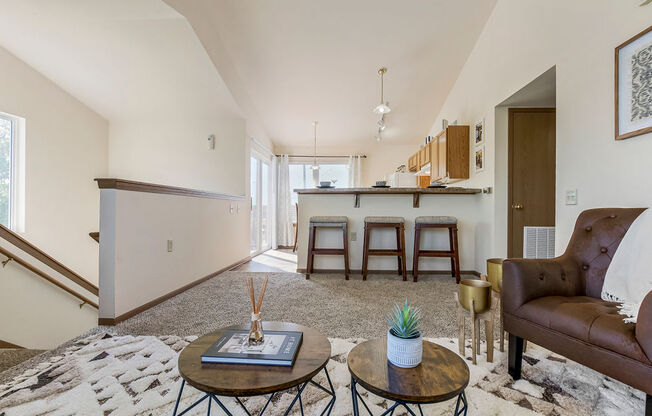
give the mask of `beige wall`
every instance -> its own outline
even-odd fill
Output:
[[[386,180],[390,174],[394,172],[397,167],[402,164],[407,164],[408,158],[418,150],[419,144],[395,145],[382,143],[345,147],[340,147],[318,146],[317,151],[318,155],[354,155],[363,154],[368,157],[362,161],[362,169],[361,176],[362,186],[371,186],[378,180]],[[276,154],[312,155],[314,152],[314,148],[309,146],[301,147],[286,147],[278,146],[274,149]],[[345,183],[344,185],[337,185],[341,187],[346,187]]]
[[[209,119],[186,116],[180,117],[162,117],[154,119],[120,120],[113,121],[110,126],[109,159],[110,175],[115,177],[184,187],[229,194],[246,195],[246,181],[245,174],[246,158],[245,121],[241,119],[224,119],[216,117]],[[216,137],[215,149],[209,149],[207,139],[213,133]]]
[[[100,282],[100,318],[111,318],[119,316],[163,295],[246,258],[249,254],[249,233],[242,231],[248,229],[249,217],[249,200],[230,200],[199,198],[106,189],[101,191],[102,200],[100,242],[100,271],[102,278]],[[173,252],[167,252],[167,240],[173,240]]]
[[[0,111],[25,118],[25,227],[23,236],[92,282],[98,282],[98,245],[90,238],[87,233],[99,230],[99,195],[93,178],[107,174],[107,151],[108,129],[107,121],[5,50],[0,47]]]
[[[621,43],[649,26],[652,19],[652,7],[638,7],[639,2],[632,0],[615,2],[608,0],[551,0],[544,2],[533,0],[499,0],[480,37],[434,124],[431,133],[437,132],[443,118],[470,125],[485,117],[487,163],[485,170],[477,175],[472,171],[470,180],[460,184],[468,186],[505,186],[503,178],[496,182],[495,172],[496,164],[506,162],[497,152],[504,152],[504,146],[497,150],[495,131],[504,121],[496,120],[495,106],[550,68],[556,65],[557,93],[557,199],[556,205],[557,253],[563,251],[571,234],[575,219],[582,210],[595,207],[618,206],[652,206],[652,185],[643,179],[649,170],[648,156],[652,151],[652,138],[650,134],[619,142],[614,141],[614,48]],[[494,229],[491,221],[490,239],[484,243],[486,256],[506,255],[505,229]],[[506,207],[499,192],[494,194],[492,204],[482,211],[491,218],[501,218]],[[564,202],[565,191],[578,189],[578,206],[566,206]]]
[[[25,119],[24,167],[25,171],[24,202],[24,230],[18,230],[22,236],[93,283],[98,283],[98,245],[87,234],[99,230],[99,192],[93,178],[107,175],[107,154],[108,126],[107,121],[5,50],[0,47],[0,111],[14,115]],[[80,309],[78,300],[16,264],[12,263],[3,268],[0,280],[0,316],[14,318],[3,319],[0,328],[0,339],[29,348],[50,348],[96,325],[97,311],[87,306]],[[88,296],[86,292],[65,278],[61,278],[63,283]],[[58,277],[44,265],[34,262],[40,268]],[[20,254],[17,250],[5,242],[0,244]],[[30,308],[24,305],[39,305]]]

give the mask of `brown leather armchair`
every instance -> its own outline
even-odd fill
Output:
[[[505,330],[509,332],[509,373],[515,380],[520,378],[523,344],[525,339],[645,392],[647,396],[645,413],[652,416],[652,292],[644,300],[636,323],[625,323],[615,303],[601,300],[601,291],[606,271],[617,248],[632,223],[645,209],[605,208],[584,211],[579,217],[566,251],[562,256],[552,259],[508,259],[503,264],[503,274],[502,299]]]

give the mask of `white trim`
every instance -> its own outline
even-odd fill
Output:
[[[8,227],[17,232],[24,232],[25,228],[24,214],[25,208],[25,119],[8,114],[0,112],[0,118],[1,118],[11,123],[10,154],[11,163],[10,170],[9,210]]]
[[[268,153],[268,154],[271,158],[275,156],[274,152],[254,138],[250,136],[250,140],[253,145],[260,149],[254,149],[257,150],[262,149],[262,151]],[[259,153],[263,153],[261,152],[259,151]]]

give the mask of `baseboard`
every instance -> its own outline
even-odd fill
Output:
[[[6,341],[0,340],[0,349],[26,349],[23,347]]]
[[[419,275],[452,275],[452,271],[448,270],[423,270],[419,271]],[[344,274],[344,269],[314,269],[313,274]],[[368,274],[398,274],[398,270],[368,270]],[[463,270],[459,273],[463,274],[461,275],[468,274],[478,277],[481,275],[479,272],[472,270]],[[358,269],[351,269],[349,274],[362,274],[362,270]],[[306,273],[306,269],[297,269],[297,273],[304,274]],[[412,275],[412,270],[406,270],[407,275]]]
[[[131,310],[115,318],[98,318],[98,325],[104,325],[111,326],[130,318],[171,298],[185,291],[210,279],[224,272],[228,271],[245,263],[251,260],[251,256],[246,257],[246,258],[192,282],[182,287],[157,298],[141,306]]]

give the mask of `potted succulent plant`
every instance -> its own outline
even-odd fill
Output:
[[[415,367],[421,363],[422,357],[422,338],[420,325],[421,321],[421,313],[420,308],[409,305],[407,299],[402,307],[396,304],[387,318],[387,322],[389,326],[387,337],[387,352],[388,360],[394,365],[404,368],[410,368]]]

